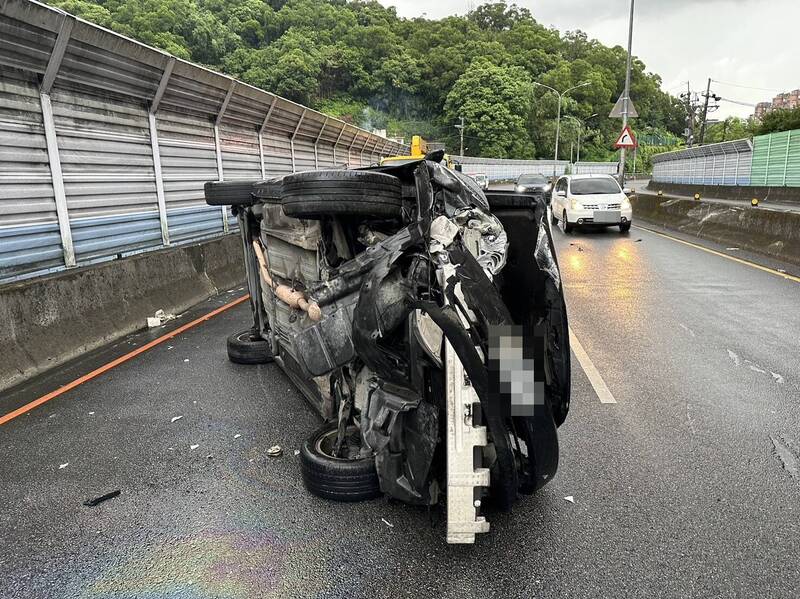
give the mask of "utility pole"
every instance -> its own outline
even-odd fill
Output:
[[[464,156],[464,118],[463,115],[460,119],[460,125],[454,125],[460,132],[460,156]]]
[[[682,94],[681,95],[685,100],[687,119],[686,136],[686,146],[691,149],[694,139],[694,129],[695,113],[696,109],[692,100],[692,95],[689,81],[687,81],[687,90],[686,95]]]
[[[622,122],[624,130],[628,123],[628,119],[630,98],[630,91],[632,54],[632,41],[634,13],[634,0],[631,0],[630,5],[629,30],[627,56],[626,72],[622,111]],[[626,148],[620,148],[620,185],[624,187],[626,155]]]
[[[720,106],[716,103],[722,98],[716,94],[711,92],[710,87],[712,79],[710,77],[708,80],[702,116],[701,127],[699,138],[699,144],[703,145],[707,126],[707,119],[708,113],[716,111]],[[711,106],[709,106],[709,100],[714,100],[715,103]]]

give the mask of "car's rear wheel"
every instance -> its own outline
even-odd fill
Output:
[[[622,223],[619,226],[620,231],[621,233],[625,233],[629,231],[631,227],[631,223],[629,220],[628,222]]]
[[[270,343],[254,333],[253,329],[248,329],[231,335],[227,339],[227,353],[231,362],[242,364],[261,364],[273,361],[273,357],[271,349]]]
[[[567,218],[567,214],[566,210],[564,210],[562,216],[562,223],[563,229],[565,233],[569,233],[573,231],[574,225],[570,223],[569,222]]]
[[[314,495],[334,501],[351,502],[373,499],[382,495],[374,459],[372,455],[364,456],[360,454],[360,433],[358,427],[353,424],[346,429],[346,438],[341,457],[334,455],[334,449],[337,438],[337,422],[332,422],[324,425],[307,438],[302,447],[300,457],[302,478],[305,486]]]
[[[329,171],[310,171],[286,176],[283,181],[282,192],[282,204],[285,215],[298,218],[315,219],[325,216],[370,216],[376,218],[400,218],[402,211],[402,186],[400,180],[394,176],[378,172],[363,171],[331,170]]]
[[[551,210],[551,225],[556,226],[557,226],[558,222],[558,220],[554,211]]]

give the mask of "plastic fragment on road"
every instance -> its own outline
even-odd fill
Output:
[[[570,496],[572,495],[564,497],[564,500],[568,502],[573,504],[575,503],[574,496]]]
[[[237,439],[241,437],[241,434],[236,434],[232,437],[235,439]]]
[[[167,322],[176,318],[176,314],[171,314],[165,313],[163,309],[158,309],[155,313],[153,317],[147,317],[147,327],[152,328],[160,326]]]
[[[171,423],[173,423],[183,418],[183,415],[178,415],[180,416],[176,416],[171,419]]]
[[[188,363],[189,361],[189,359],[184,359],[184,361],[183,359],[184,363]]]
[[[190,450],[194,450],[198,448],[199,446],[199,444],[192,444],[194,445],[190,445]]]
[[[729,251],[736,251],[740,249],[739,247],[727,247],[726,250]]]
[[[770,373],[775,381],[779,384],[783,384],[785,380],[783,376],[777,373],[770,371]]]
[[[87,414],[92,415],[96,414],[95,413],[94,411],[91,411]]]
[[[642,240],[643,239],[639,238],[634,241],[635,242],[642,242]]]
[[[278,445],[274,445],[267,450],[266,453],[268,457],[278,457],[282,456],[283,452],[282,448]]]
[[[67,462],[59,465],[59,469],[63,469],[67,467],[69,464],[69,462]]]
[[[394,525],[382,517],[381,519],[383,523],[387,525],[390,528],[394,528]]]
[[[119,488],[115,490],[95,498],[84,501],[82,505],[89,507],[93,507],[99,504],[108,500],[116,497],[120,495],[121,491]]]
[[[300,454],[300,450],[296,449],[295,449],[293,453],[294,453],[295,457],[296,456]]]

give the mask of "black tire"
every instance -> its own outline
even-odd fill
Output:
[[[285,215],[298,218],[313,219],[329,215],[370,216],[378,218],[399,218],[402,212],[402,188],[400,180],[394,176],[378,172],[337,170],[311,171],[291,175],[284,177],[282,191],[282,204]]]
[[[207,205],[215,206],[251,205],[255,202],[252,194],[253,186],[257,181],[253,180],[246,181],[216,181],[206,182],[204,186],[204,192]]]
[[[256,182],[253,186],[252,192],[255,198],[262,202],[270,204],[281,204],[282,185],[283,177],[276,177]]]
[[[248,329],[231,335],[227,339],[227,353],[230,361],[239,364],[262,364],[274,361],[270,343],[260,337],[253,336],[253,329]]]
[[[569,233],[573,231],[574,225],[570,223],[569,222],[567,218],[567,214],[565,210],[562,215],[562,221],[564,233]]]
[[[331,449],[337,434],[337,422],[332,422],[324,425],[307,438],[302,447],[300,454],[301,471],[303,482],[308,491],[319,497],[330,500],[344,502],[353,502],[377,498],[382,495],[374,459],[373,457],[349,459],[333,457]],[[347,434],[358,435],[358,428],[352,424]]]
[[[630,222],[623,223],[619,225],[620,232],[622,233],[626,233],[630,231],[631,226],[631,222],[629,221]]]
[[[553,226],[557,226],[558,222],[558,220],[555,214],[551,208],[551,225]]]

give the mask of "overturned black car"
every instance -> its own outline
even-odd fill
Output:
[[[207,203],[232,205],[240,224],[254,319],[253,327],[228,338],[229,359],[247,364],[276,360],[326,422],[307,439],[301,452],[302,477],[310,493],[340,502],[367,499],[384,494],[412,504],[429,506],[446,501],[448,543],[470,543],[490,526],[480,512],[487,501],[507,511],[520,496],[533,493],[554,476],[558,461],[557,428],[567,416],[570,398],[570,357],[567,318],[559,272],[541,193],[483,192],[471,179],[440,164],[441,152],[409,164],[364,169],[309,171],[258,182],[211,182],[206,185]]]

